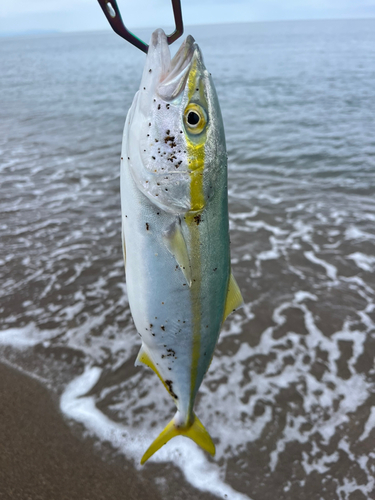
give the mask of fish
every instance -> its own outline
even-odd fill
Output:
[[[204,65],[202,53],[192,36],[187,37],[172,59],[165,32],[159,28],[152,34],[139,90],[135,96],[126,118],[122,143],[120,185],[121,190],[122,234],[127,289],[129,304],[136,329],[143,341],[135,365],[145,364],[155,372],[172,398],[177,408],[176,414],[145,452],[141,460],[141,465],[173,437],[181,435],[191,439],[211,455],[215,455],[215,446],[210,435],[194,412],[194,402],[199,388],[210,365],[222,325],[226,317],[243,303],[241,293],[231,271],[227,183],[227,156],[223,120],[212,77]]]

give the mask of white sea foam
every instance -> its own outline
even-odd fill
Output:
[[[283,200],[283,198],[279,196],[272,196],[271,194],[262,192],[264,193],[259,193],[258,196],[259,199],[264,199],[273,204],[278,204],[282,202]]]
[[[0,332],[0,345],[7,346],[11,346],[20,349],[25,349],[36,345],[52,338],[57,335],[57,332],[52,330],[39,330],[34,323],[30,323],[30,324],[24,327],[15,328],[11,328],[1,331]]]
[[[267,260],[271,260],[279,258],[280,256],[279,252],[276,249],[273,249],[269,250],[260,252],[257,256],[257,260],[263,261]]]
[[[136,467],[140,469],[139,461],[151,437],[150,433],[144,429],[128,428],[112,421],[96,408],[94,397],[90,396],[85,396],[96,383],[101,375],[101,370],[97,367],[87,367],[84,373],[72,381],[66,388],[61,397],[60,406],[62,412],[68,417],[83,424],[87,430],[103,441],[109,441],[121,452],[125,454],[128,458],[132,458]],[[235,491],[222,480],[220,469],[216,464],[208,461],[204,454],[195,444],[184,438],[176,438],[160,449],[152,459],[158,462],[171,461],[182,470],[187,480],[194,486],[203,491],[208,491],[222,498],[229,498],[235,500],[250,500],[248,496]]]
[[[351,254],[346,258],[352,259],[358,267],[366,271],[371,272],[375,269],[375,257],[366,255],[360,252],[356,252]]]
[[[350,481],[347,477],[344,477],[343,485],[339,486],[336,491],[341,497],[341,493],[343,493],[342,497],[346,500],[350,500],[351,493],[357,490],[360,490],[366,498],[371,499],[375,485],[375,480],[372,468],[368,463],[370,458],[375,458],[375,454],[372,452],[364,455],[358,456],[352,452],[350,444],[346,438],[342,438],[338,445],[338,449],[343,451],[348,457],[352,463],[356,463],[362,470],[367,479],[367,484],[362,481],[358,484],[357,480],[353,477]]]
[[[336,280],[337,276],[337,268],[331,264],[328,263],[322,259],[318,258],[312,251],[308,251],[304,252],[305,257],[313,263],[317,264],[325,268],[328,277],[334,281]]]
[[[306,299],[309,299],[317,302],[318,298],[317,296],[306,291],[299,291],[295,293],[295,301],[298,303],[302,302]]]
[[[279,236],[288,234],[288,231],[282,229],[276,226],[273,226],[263,221],[259,220],[255,221],[250,221],[248,220],[244,223],[250,228],[252,228],[256,230],[260,229],[264,229],[272,233],[276,236]]]
[[[330,418],[325,420],[317,419],[309,433],[299,433],[300,424],[306,421],[304,416],[290,417],[281,437],[278,439],[276,447],[270,454],[270,469],[275,470],[279,457],[287,443],[292,441],[307,442],[312,434],[319,432],[327,444],[338,427],[347,420],[348,413],[356,411],[366,400],[371,388],[362,375],[354,372],[348,380],[341,380],[339,385],[330,385],[330,381],[335,382],[337,370],[336,362],[339,358],[338,340],[351,340],[353,344],[353,356],[348,366],[353,367],[363,349],[366,333],[350,330],[350,325],[346,322],[341,330],[328,339],[317,327],[312,314],[304,302],[306,300],[317,300],[316,296],[308,292],[297,291],[292,302],[285,302],[274,310],[273,321],[279,326],[285,323],[284,312],[291,307],[300,309],[303,313],[309,334],[305,339],[307,343],[306,350],[299,348],[300,335],[289,333],[283,337],[284,346],[290,343],[295,361],[294,366],[285,368],[280,374],[281,365],[278,358],[268,364],[266,372],[267,376],[254,374],[247,388],[256,387],[256,393],[251,404],[247,406],[247,412],[251,414],[251,409],[258,399],[272,401],[282,387],[287,387],[292,384],[303,374],[307,389],[304,399],[304,408],[307,416],[315,415],[317,407],[331,408],[333,400],[339,398],[341,402],[338,411],[331,414]],[[230,366],[223,370],[223,358],[220,359],[221,367],[213,366],[218,377],[223,373],[230,374],[229,385],[241,383],[243,362],[250,356],[269,353],[276,342],[273,338],[274,326],[264,331],[259,345],[251,350],[243,344],[236,356],[236,363],[231,362]],[[305,351],[313,355],[316,346],[328,353],[328,370],[321,382],[308,373],[309,368],[302,362]],[[244,429],[235,433],[250,441],[259,438],[260,434],[251,435]],[[335,459],[334,455],[314,464],[322,469],[325,463]],[[232,437],[231,440],[224,442],[223,446],[235,446],[241,443]],[[246,411],[246,405],[232,403],[238,412]],[[218,405],[226,399],[225,390],[217,399]],[[231,422],[239,418],[239,413],[229,414]],[[262,418],[266,421],[271,417],[265,413]],[[261,425],[258,430],[262,431],[265,425]]]
[[[338,461],[340,457],[338,452],[336,451],[329,455],[322,455],[319,449],[313,441],[312,446],[313,450],[309,455],[305,452],[302,453],[303,459],[301,463],[306,473],[309,474],[315,471],[319,472],[320,474],[324,474],[328,472],[332,463],[334,463]]]
[[[371,411],[367,421],[366,422],[363,433],[362,434],[359,439],[360,441],[367,439],[367,438],[375,427],[375,408],[374,405],[371,409]]]
[[[230,220],[247,220],[248,218],[255,217],[259,212],[259,207],[255,206],[250,212],[244,212],[230,213],[229,216]]]
[[[375,235],[364,231],[355,226],[351,225],[345,232],[345,238],[349,240],[371,240],[375,239]]]

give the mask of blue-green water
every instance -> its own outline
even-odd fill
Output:
[[[226,321],[211,368],[202,384],[196,410],[216,442],[217,455],[212,461],[186,439],[172,441],[154,459],[159,466],[150,474],[166,499],[177,498],[166,481],[180,468],[192,486],[224,498],[279,499],[371,499],[375,486],[375,369],[375,20],[263,23],[188,28],[202,49],[207,67],[213,76],[224,116],[229,158],[229,188],[233,271],[243,291],[246,306]],[[145,369],[132,368],[139,346],[127,303],[120,234],[119,164],[122,130],[126,112],[138,87],[144,63],[144,55],[110,32],[0,39],[0,315],[2,324],[0,357],[38,376],[62,395],[61,406],[67,416],[83,422],[88,431],[107,441],[135,462],[173,414],[173,404],[155,376]],[[76,399],[89,390],[90,397]],[[81,417],[87,407],[91,417]]]

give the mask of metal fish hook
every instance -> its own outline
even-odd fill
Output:
[[[103,11],[113,30],[120,36],[147,54],[148,49],[148,45],[128,30],[123,23],[119,9],[116,0],[97,0]],[[173,11],[175,22],[175,30],[172,34],[167,36],[167,40],[169,45],[179,38],[183,33],[183,24],[181,6],[181,0],[172,0]]]

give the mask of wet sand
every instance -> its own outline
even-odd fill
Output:
[[[6,366],[0,365],[0,498],[6,500],[58,500],[62,499],[77,500],[135,499],[140,500],[152,498],[156,500],[160,498],[150,483],[139,477],[135,470],[123,463],[120,459],[114,463],[105,463],[93,450],[93,442],[89,439],[80,440],[73,435],[72,431],[64,421],[49,393],[41,384]]]

